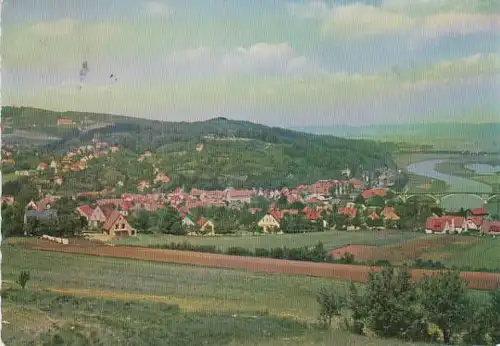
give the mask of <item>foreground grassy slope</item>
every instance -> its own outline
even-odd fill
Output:
[[[3,258],[2,269],[3,289],[2,300],[3,320],[9,322],[3,326],[2,339],[7,345],[34,345],[41,340],[51,344],[78,345],[89,344],[90,339],[96,345],[122,344],[133,345],[316,345],[414,345],[395,341],[371,339],[336,331],[319,331],[310,326],[317,314],[314,293],[322,286],[330,287],[341,293],[346,291],[348,283],[329,280],[300,277],[271,276],[237,271],[220,270],[145,262],[32,251],[15,246],[3,245],[2,250]],[[29,269],[33,277],[24,293],[19,289],[9,290],[21,269]]]
[[[281,247],[294,248],[306,246],[314,246],[320,241],[324,244],[326,249],[331,249],[343,246],[349,244],[358,244],[379,246],[403,243],[413,239],[425,237],[425,234],[421,233],[388,230],[377,232],[370,231],[348,232],[341,231],[298,234],[271,235],[259,236],[241,236],[211,237],[178,236],[164,235],[151,235],[141,234],[137,237],[133,238],[126,238],[114,240],[114,244],[144,246],[165,244],[173,242],[180,243],[185,241],[195,245],[214,245],[224,250],[230,247],[242,247],[253,250],[256,248],[264,248],[268,249],[272,248]]]

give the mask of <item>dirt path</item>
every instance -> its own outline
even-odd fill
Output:
[[[203,266],[216,268],[241,269],[253,272],[261,272],[273,274],[300,275],[349,280],[357,282],[366,282],[370,271],[379,271],[381,267],[371,267],[365,266],[307,262],[261,258],[246,257],[182,251],[154,249],[134,247],[92,246],[64,245],[41,240],[37,240],[26,245],[37,250],[81,254],[97,256],[143,260]],[[492,290],[500,287],[500,274],[490,273],[462,272],[461,277],[468,281],[469,288],[484,290]],[[412,270],[412,276],[414,279],[436,272],[429,270]]]

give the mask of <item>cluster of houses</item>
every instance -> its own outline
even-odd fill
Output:
[[[425,232],[428,234],[458,234],[469,231],[477,231],[483,234],[500,235],[500,221],[496,221],[488,219],[488,210],[485,208],[477,208],[471,210],[468,216],[457,216],[449,215],[439,216],[433,215],[426,220],[425,227]]]
[[[170,193],[136,194],[123,194],[118,198],[100,198],[92,205],[83,205],[78,207],[76,212],[87,219],[90,228],[99,229],[109,236],[134,236],[136,232],[127,221],[127,217],[139,210],[154,212],[169,205],[178,212],[185,227],[197,229],[195,233],[210,234],[216,234],[215,221],[201,217],[197,220],[193,220],[190,210],[194,208],[215,207],[224,207],[239,209],[251,203],[253,197],[261,197],[272,202],[267,210],[256,208],[249,209],[252,214],[259,214],[263,215],[257,224],[264,233],[275,232],[280,232],[282,222],[286,215],[302,214],[306,220],[313,222],[322,222],[324,228],[329,226],[322,217],[324,213],[331,214],[333,204],[338,206],[342,204],[340,199],[331,197],[331,191],[340,196],[355,196],[360,193],[368,199],[374,196],[385,196],[387,190],[378,188],[372,189],[363,189],[363,182],[353,179],[349,181],[329,180],[322,180],[310,185],[301,185],[294,188],[272,189],[253,189],[239,190],[230,188],[223,190],[208,191],[193,188],[188,193],[179,187]],[[354,219],[361,210],[367,218],[373,220],[398,221],[399,216],[392,207],[386,207],[381,209],[364,207],[360,210],[354,203],[348,202],[336,210],[339,215],[345,215],[347,219]],[[25,218],[30,217],[42,218],[53,217],[57,212],[51,208],[59,197],[55,196],[47,196],[36,202],[32,201],[28,204]],[[284,198],[291,207],[298,202],[307,205],[301,209],[280,209],[275,201]],[[81,193],[81,195],[101,197],[103,193]],[[3,196],[2,202],[13,203],[13,197]]]

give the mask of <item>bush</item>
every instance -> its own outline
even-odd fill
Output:
[[[229,247],[225,252],[225,254],[229,255],[242,256],[253,256],[254,254],[252,251],[246,248],[240,247]]]
[[[19,276],[17,280],[16,281],[17,284],[21,286],[22,289],[24,289],[27,283],[30,279],[30,272],[28,271],[22,270],[24,271],[21,271]]]
[[[354,254],[347,252],[346,251],[342,257],[341,257],[340,261],[341,263],[350,264],[354,263],[355,259],[355,258]]]
[[[321,288],[316,295],[316,300],[320,306],[319,321],[321,325],[326,327],[330,327],[332,323],[332,318],[335,316],[339,316],[342,308],[342,300],[335,293],[324,288]]]
[[[256,248],[254,251],[256,257],[270,257],[270,251],[268,249],[262,248]]]

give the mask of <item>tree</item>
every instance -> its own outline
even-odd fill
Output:
[[[16,281],[17,284],[21,286],[22,289],[24,289],[27,283],[30,279],[30,272],[25,270],[22,270],[17,280]]]
[[[364,197],[360,194],[355,198],[354,203],[358,205],[364,205],[366,201],[365,201]]]
[[[337,294],[335,290],[328,290],[323,287],[316,293],[316,299],[320,307],[319,320],[321,324],[325,326],[330,327],[332,323],[332,318],[335,316],[340,316],[342,307],[343,307],[342,300]]]
[[[385,200],[383,197],[376,195],[375,195],[368,200],[367,204],[370,206],[383,207],[385,204]]]
[[[417,300],[418,296],[415,284],[411,281],[411,277],[407,267],[393,268],[389,267],[385,267],[379,272],[370,272],[366,288],[366,292],[360,296],[355,289],[351,289],[350,300],[351,300],[350,307],[353,312],[354,325],[359,329],[367,328],[381,337],[394,337],[406,339],[420,340],[428,338],[423,320],[423,312]],[[362,303],[364,306],[357,306]]]
[[[428,320],[438,326],[442,331],[445,344],[450,344],[453,333],[460,331],[464,325],[464,323],[468,321],[471,310],[470,302],[467,293],[467,283],[461,279],[458,271],[445,271],[438,275],[430,276],[423,279],[420,286],[421,294],[421,301],[427,316]]]
[[[133,214],[130,224],[131,223],[132,227],[138,230],[143,232],[148,230],[151,226],[150,221],[150,214],[147,210],[142,209],[137,211]]]
[[[2,236],[5,238],[12,235],[22,235],[23,231],[23,212],[22,207],[16,202],[11,205],[2,204],[1,208],[2,216],[2,222],[1,226]]]

